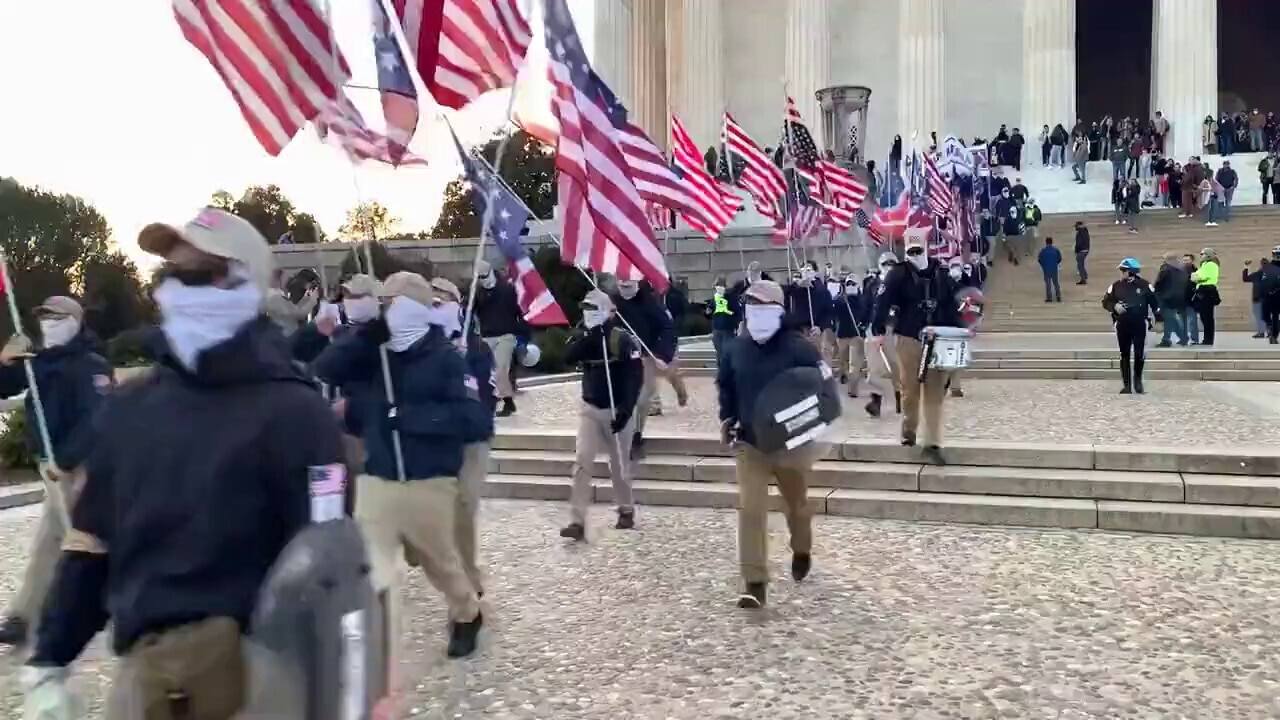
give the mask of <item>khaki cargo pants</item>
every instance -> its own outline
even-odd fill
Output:
[[[943,403],[951,372],[932,369],[928,371],[925,384],[917,380],[920,360],[925,346],[918,339],[898,336],[896,340],[898,361],[898,375],[901,381],[903,398],[903,412],[901,430],[903,437],[915,437],[923,413],[924,433],[919,439],[923,446],[941,445],[943,430]]]
[[[28,622],[33,634],[39,621],[45,600],[52,586],[62,550],[62,544],[68,529],[64,524],[64,518],[69,516],[72,507],[84,484],[85,476],[83,469],[77,469],[69,481],[60,482],[46,481],[42,511],[18,593],[8,613],[10,617],[21,617]],[[40,475],[44,477],[49,465],[42,462],[39,466]]]
[[[847,393],[851,396],[855,396],[862,380],[867,358],[865,354],[863,339],[857,336],[849,338],[836,338],[835,345],[835,371],[838,378],[848,376]]]
[[[603,452],[608,456],[609,470],[618,510],[634,510],[631,466],[629,461],[633,430],[639,420],[643,419],[642,405],[638,405],[627,426],[614,436],[611,429],[612,415],[610,410],[582,403],[576,442],[576,458],[572,468],[571,521],[585,526],[589,507],[593,498],[593,470],[596,457]]]
[[[812,546],[811,522],[813,511],[808,501],[807,493],[812,466],[828,449],[826,445],[812,444],[793,450],[767,454],[749,445],[742,444],[736,449],[735,464],[739,494],[738,527],[738,541],[740,572],[745,583],[769,582],[768,535],[769,485],[776,483],[783,500],[783,509],[790,535],[790,546],[793,553],[810,553]]]
[[[459,474],[459,489],[455,520],[455,539],[463,570],[477,592],[483,589],[477,558],[478,550],[478,533],[477,516],[488,470],[490,446],[488,442],[469,443],[464,446],[464,461]]]
[[[882,338],[882,345],[868,337],[864,342],[864,353],[867,364],[867,383],[870,387],[870,392],[879,396],[884,400],[891,399],[895,392],[900,392],[900,382],[896,370],[897,362],[895,336],[889,335]]]
[[[517,344],[516,336],[511,334],[483,338],[484,342],[488,345],[494,357],[495,367],[495,394],[498,399],[508,399],[514,396],[513,388],[511,382],[511,370],[514,354]],[[486,379],[480,379],[482,383]]]

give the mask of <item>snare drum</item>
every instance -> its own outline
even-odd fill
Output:
[[[968,368],[972,359],[971,354],[972,333],[966,329],[958,328],[929,328],[935,331],[935,336],[932,342],[932,350],[929,361],[929,368],[946,371],[962,370]]]

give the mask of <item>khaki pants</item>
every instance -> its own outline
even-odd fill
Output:
[[[919,339],[897,336],[898,372],[902,387],[903,401],[903,413],[901,431],[904,437],[915,437],[923,412],[924,433],[921,439],[923,446],[940,445],[942,441],[943,413],[943,403],[950,372],[929,369],[924,384],[917,381],[919,365],[924,346]]]
[[[282,718],[300,718],[306,715],[305,688],[300,686],[291,668],[271,652],[246,637],[241,644],[245,667],[246,683],[244,704],[239,712],[229,716],[226,720],[278,720]],[[128,656],[119,659],[106,706],[106,720],[142,720],[152,716],[145,714],[144,703],[137,685],[137,666]]]
[[[583,403],[580,410],[580,418],[576,441],[576,458],[572,469],[573,483],[571,494],[571,522],[585,525],[589,506],[592,500],[592,471],[596,457],[601,453],[607,454],[609,461],[609,470],[618,510],[632,510],[634,506],[631,471],[629,460],[633,428],[644,417],[639,405],[627,427],[616,435],[611,432],[612,415],[609,409],[596,407]]]
[[[820,351],[824,359],[830,366],[834,366],[836,361],[837,347],[837,339],[834,332],[830,329],[823,329],[821,333],[821,342]]]
[[[645,428],[647,416],[653,402],[657,399],[660,407],[660,399],[657,394],[658,390],[657,381],[659,372],[655,360],[651,355],[645,354],[642,360],[643,370],[643,382],[638,396],[637,405],[633,415],[635,419],[635,432],[643,435]]]
[[[70,481],[61,483],[46,482],[41,514],[18,593],[8,615],[22,618],[28,622],[33,634],[39,621],[45,600],[53,583],[64,539],[68,529],[64,524],[63,518],[68,516],[86,478],[82,468],[74,472]],[[43,478],[49,466],[42,462],[39,466],[39,472]]]
[[[951,371],[948,388],[953,392],[960,392],[963,390],[962,385],[962,372],[958,370],[954,371]]]
[[[668,382],[676,393],[678,402],[682,407],[688,402],[688,392],[682,375],[680,371],[679,361],[677,357],[667,364],[666,369],[657,371],[659,375]],[[661,399],[659,394],[655,391],[653,402],[661,408]]]
[[[896,371],[896,344],[893,336],[884,336],[882,340],[882,345],[869,338],[864,341],[864,348],[868,371],[867,380],[871,393],[878,395],[883,399],[892,398],[895,392],[900,390],[899,382]]]
[[[470,443],[464,447],[464,462],[459,474],[459,490],[455,521],[455,538],[463,569],[475,589],[479,592],[483,587],[477,560],[477,516],[487,475],[490,447],[488,442]]]
[[[516,335],[510,334],[483,338],[493,354],[495,365],[495,396],[500,399],[508,399],[514,396],[511,380],[511,370],[514,352],[517,344]],[[478,379],[482,382],[486,379]]]
[[[849,338],[837,338],[835,344],[835,369],[837,376],[841,377],[848,376],[848,384],[847,391],[850,396],[856,396],[866,364],[866,358],[863,339],[857,336]]]
[[[790,451],[766,454],[748,445],[740,445],[735,453],[736,479],[739,491],[738,538],[740,573],[745,583],[768,582],[768,533],[769,485],[776,482],[784,501],[784,511],[790,535],[790,546],[793,553],[810,553],[812,546],[811,520],[813,512],[808,502],[807,491],[812,466],[820,454],[817,448],[809,446]]]
[[[357,479],[355,516],[365,537],[372,566],[374,586],[379,590],[395,587],[402,552],[409,551],[414,562],[420,565],[428,579],[445,597],[451,621],[472,621],[479,611],[476,591],[463,568],[456,539],[455,517],[459,500],[460,484],[457,478],[439,477],[400,482],[363,474]]]

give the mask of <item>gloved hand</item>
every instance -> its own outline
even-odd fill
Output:
[[[610,426],[612,434],[616,435],[620,433],[625,429],[631,418],[630,415],[619,415],[612,421]]]
[[[728,446],[732,446],[736,443],[738,430],[736,420],[731,418],[722,421],[720,428],[720,436],[722,443]]]
[[[21,681],[25,696],[23,711],[23,720],[73,720],[77,715],[75,704],[66,687],[67,669],[62,667],[46,667],[24,666],[21,672]]]

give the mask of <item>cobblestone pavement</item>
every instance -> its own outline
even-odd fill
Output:
[[[735,515],[729,511],[642,507],[636,533],[604,529],[602,508],[591,545],[570,546],[554,535],[567,510],[562,504],[489,500],[483,510],[489,628],[478,656],[458,663],[442,658],[445,613],[436,593],[416,576],[408,589],[403,718],[738,720],[745,718],[893,718],[1198,719],[1229,720],[1280,717],[1280,634],[1277,546],[1266,542],[914,524],[829,517],[816,517],[815,573],[803,584],[777,579],[768,609],[758,615],[735,609]],[[34,530],[34,509],[0,513],[0,592],[9,597],[20,571],[23,540]],[[17,718],[16,657],[0,659],[0,717]],[[79,691],[92,698],[101,696],[99,674],[109,669],[99,647],[76,669]],[[771,530],[775,575],[786,576],[785,524],[776,515]]]
[[[1218,388],[1212,383],[1149,380],[1146,395],[1119,396],[1117,382],[1076,380],[964,380],[965,398],[948,398],[944,404],[945,437],[1006,442],[1040,442],[1167,445],[1199,445],[1205,443],[1261,445],[1280,441],[1280,413]],[[677,408],[673,391],[664,383],[661,388],[665,416],[648,418],[648,434],[718,433],[718,406],[712,378],[687,378],[692,397],[687,408]],[[575,427],[580,388],[577,381],[566,385],[532,389],[521,396],[518,415],[499,420],[499,427]],[[894,438],[898,435],[899,419],[891,410],[876,421],[865,415],[862,399],[847,403],[838,428],[845,438]]]

